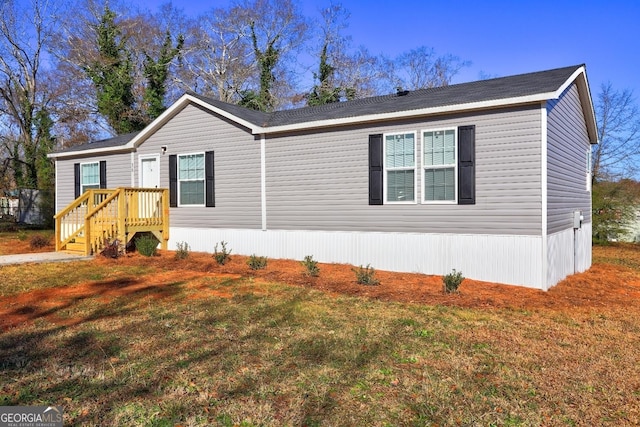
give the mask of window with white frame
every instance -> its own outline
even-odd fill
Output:
[[[385,136],[384,153],[385,151],[385,190],[387,202],[415,202],[415,179],[416,136],[413,132],[411,133],[389,134]]]
[[[81,169],[80,178],[80,194],[83,194],[86,190],[91,189],[96,189],[100,188],[100,169],[99,162],[95,162],[93,163],[85,163],[80,165]]]
[[[423,200],[426,202],[456,202],[456,129],[444,129],[442,130],[433,130],[423,131],[423,155],[424,185]]]
[[[178,155],[178,183],[179,205],[205,205],[205,156],[203,152],[198,154]]]

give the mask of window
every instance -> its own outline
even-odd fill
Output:
[[[447,129],[445,130],[423,131],[423,158],[424,180],[424,189],[423,200],[426,202],[456,202],[456,159],[457,155],[456,146],[456,133],[455,129]]]
[[[83,194],[86,190],[91,189],[96,189],[100,188],[100,169],[99,162],[95,162],[93,163],[86,163],[80,165],[81,171],[80,178],[81,176],[80,187],[80,194]]]
[[[422,144],[419,149],[416,143],[418,132],[386,134],[370,134],[368,139],[369,205],[381,205],[389,203],[416,203],[419,181],[421,189],[421,199],[422,203],[470,205],[476,205],[476,125],[463,125],[456,128],[425,130],[421,132]]]
[[[178,181],[179,205],[205,205],[205,156],[203,152],[198,154],[178,155]]]
[[[386,186],[385,184],[386,201],[391,202],[415,202],[415,183],[416,177],[415,173],[416,157],[415,133],[404,133],[402,134],[391,134],[385,136],[384,150]]]

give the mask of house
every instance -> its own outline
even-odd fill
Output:
[[[588,269],[591,264],[591,198],[589,158],[591,144],[597,143],[596,123],[584,64],[565,68],[270,113],[257,112],[194,94],[186,93],[143,131],[52,153],[56,163],[57,211],[62,210],[87,189],[102,187],[169,188],[169,247],[186,241],[194,251],[213,251],[215,243],[225,240],[234,253],[296,259],[311,255],[319,261],[366,265],[385,270],[443,275],[455,268],[469,278],[548,290],[568,275]]]

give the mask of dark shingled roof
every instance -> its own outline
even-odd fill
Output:
[[[310,123],[318,121],[351,118],[362,116],[426,109],[522,97],[554,92],[560,88],[582,64],[556,69],[433,88],[410,91],[403,95],[393,94],[360,99],[317,106],[278,111],[267,113],[256,111],[193,93],[188,94],[214,107],[251,124],[263,128]],[[123,146],[133,139],[138,133],[132,133],[64,149],[57,152],[78,152],[86,150]]]
[[[556,91],[581,65],[567,67],[544,71],[433,88],[410,91],[405,96],[394,94],[360,99],[317,106],[263,113],[193,94],[205,102],[258,126],[267,127],[290,125],[323,120],[328,120],[440,107],[528,96]]]
[[[124,134],[116,136],[112,138],[105,139],[83,144],[81,145],[69,147],[56,151],[56,153],[71,152],[78,152],[88,150],[103,148],[108,148],[121,146],[125,145],[141,132],[134,132],[132,133]]]

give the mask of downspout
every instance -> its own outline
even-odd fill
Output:
[[[261,225],[262,231],[267,231],[267,215],[266,192],[266,136],[264,133],[260,135],[260,153],[261,175]]]
[[[542,264],[542,289],[546,291],[548,288],[548,226],[547,222],[548,220],[548,136],[548,114],[546,101],[542,101],[540,110],[541,114],[541,240],[542,246],[541,250]]]

